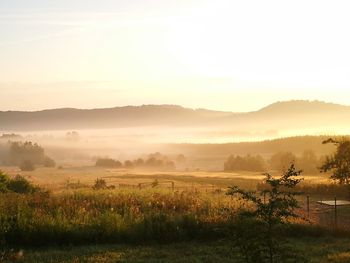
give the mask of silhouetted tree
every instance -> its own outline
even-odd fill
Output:
[[[266,189],[260,192],[250,192],[242,190],[235,186],[229,188],[228,195],[234,195],[239,194],[244,201],[253,203],[253,208],[250,210],[245,210],[240,213],[240,225],[238,225],[238,232],[236,237],[237,246],[239,247],[247,262],[289,262],[282,255],[289,251],[282,247],[281,239],[279,241],[279,234],[275,229],[282,224],[287,223],[289,218],[298,217],[294,210],[299,207],[296,197],[299,193],[295,192],[294,188],[299,184],[302,179],[297,178],[302,173],[296,169],[293,163],[282,175],[280,178],[273,178],[270,174],[266,174]],[[294,262],[303,262],[297,260]]]
[[[332,173],[331,178],[341,184],[350,185],[350,142],[347,138],[343,138],[339,140],[329,139],[323,142],[323,144],[327,144],[331,143],[336,146],[336,150],[334,154],[329,155],[325,157],[325,160],[320,169],[321,172],[328,172],[328,171]]]

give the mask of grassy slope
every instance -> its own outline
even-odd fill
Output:
[[[109,245],[89,246],[69,248],[54,248],[47,250],[33,250],[24,252],[24,257],[20,262],[25,262],[29,263],[40,262],[60,263],[69,262],[92,262],[96,263],[101,262],[193,262],[240,262],[236,253],[226,241],[217,241],[215,242],[202,243],[196,242],[189,242],[166,245],[124,246],[126,245]],[[338,238],[330,238],[317,238],[291,239],[290,241],[296,245],[305,256],[313,262],[317,263],[328,262],[350,262],[350,239]]]

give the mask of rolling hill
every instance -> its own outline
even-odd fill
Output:
[[[270,105],[257,111],[242,113],[216,111],[201,109],[191,109],[173,105],[152,105],[130,106],[100,109],[79,109],[67,108],[28,112],[20,111],[4,111],[0,112],[0,131],[64,130],[81,129],[95,129],[141,127],[173,127],[192,128],[209,127],[214,128],[219,131],[260,131],[275,130],[318,129],[331,132],[338,127],[350,127],[347,121],[350,119],[350,107],[346,106],[316,101],[288,101],[286,102],[278,102]]]

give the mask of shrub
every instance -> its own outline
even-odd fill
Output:
[[[30,182],[23,177],[23,176],[18,175],[14,178],[10,180],[9,179],[7,186],[8,190],[13,192],[23,194],[27,193],[31,193],[35,192],[37,188],[33,186]]]
[[[34,186],[27,180],[26,180],[23,176],[17,175],[12,179],[7,175],[1,171],[0,172],[0,193],[4,193],[11,192],[22,194],[33,193],[40,189]]]
[[[8,190],[7,186],[10,179],[6,174],[1,171],[0,172],[0,193],[8,192]]]
[[[96,179],[95,183],[93,187],[94,191],[95,190],[107,189],[108,188],[105,180],[103,179]]]

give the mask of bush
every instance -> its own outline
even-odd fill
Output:
[[[23,194],[27,193],[31,193],[35,192],[37,188],[36,188],[27,180],[22,176],[18,175],[13,179],[9,180],[7,186],[8,190],[13,192]]]
[[[18,175],[17,175],[12,179],[7,175],[1,171],[0,172],[0,193],[4,193],[11,192],[22,194],[33,193],[40,189],[34,186],[27,180],[22,176]]]
[[[95,183],[93,187],[94,191],[95,190],[107,189],[108,188],[105,180],[103,179],[96,179]]]
[[[26,160],[22,162],[19,167],[21,170],[22,171],[34,171],[35,169],[35,167],[33,163],[29,160]]]
[[[1,171],[0,172],[0,193],[8,192],[7,186],[10,179],[6,174]]]

